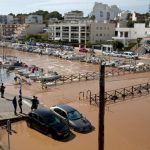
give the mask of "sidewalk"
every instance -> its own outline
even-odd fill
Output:
[[[17,121],[20,120],[25,119],[26,115],[31,110],[30,107],[23,103],[22,107],[23,111],[23,113],[22,114],[18,113],[20,112],[19,106],[17,106],[17,115],[14,115],[14,108],[12,102],[12,100],[15,95],[11,95],[6,93],[5,96],[5,98],[1,98],[0,96],[0,125],[5,124],[7,120],[11,120],[11,122]],[[24,100],[29,101],[30,98],[27,98],[23,97],[23,102]],[[18,101],[18,96],[17,99]]]

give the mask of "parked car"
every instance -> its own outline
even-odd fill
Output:
[[[85,48],[81,48],[80,47],[79,52],[83,52],[87,53],[89,51]]]
[[[64,104],[59,104],[61,105],[57,105],[50,108],[51,110],[63,119],[66,120],[71,128],[72,129],[76,131],[83,132],[87,132],[91,130],[92,128],[92,126],[90,122],[84,117],[83,117],[81,113],[72,107],[68,105]]]
[[[27,126],[34,129],[39,131],[45,134],[49,135],[49,134],[54,138],[65,138],[69,136],[70,134],[70,130],[68,125],[64,120],[59,117],[54,113],[51,110],[47,109],[41,108],[39,109],[33,110],[33,111],[29,113],[26,121],[27,122]]]
[[[138,59],[138,55],[133,52],[123,52],[122,56],[126,58],[133,59]]]

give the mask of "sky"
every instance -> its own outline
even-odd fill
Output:
[[[107,0],[103,1],[99,0],[95,1],[91,0],[0,0],[0,14],[2,15],[6,15],[10,13],[18,14],[19,13],[27,13],[34,12],[38,10],[46,10],[50,12],[55,11],[57,11],[63,15],[64,15],[64,13],[74,10],[79,10],[84,12],[84,16],[87,16],[92,10],[95,2],[104,3],[104,4],[113,5],[117,5],[120,9],[125,10],[130,10],[131,12],[135,11],[141,13],[143,13],[148,12],[150,1],[148,0]]]

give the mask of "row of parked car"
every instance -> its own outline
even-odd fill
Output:
[[[123,52],[119,52],[115,51],[111,52],[103,51],[103,54],[109,56],[118,57],[122,57],[130,59],[138,59],[138,54],[136,54],[133,52],[129,51]]]
[[[71,129],[78,132],[88,132],[92,130],[93,128],[93,127],[89,121],[78,111],[72,107],[68,105],[64,104],[60,104],[55,106],[54,106],[49,109],[45,108],[40,108],[32,111],[28,114],[26,122],[27,122],[27,126],[34,129],[39,131],[47,135],[51,135],[54,139],[57,138],[65,138],[69,136],[71,132],[70,129]]]

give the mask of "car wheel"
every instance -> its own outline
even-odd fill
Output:
[[[31,123],[27,122],[27,126],[30,128],[32,128],[32,127]]]

